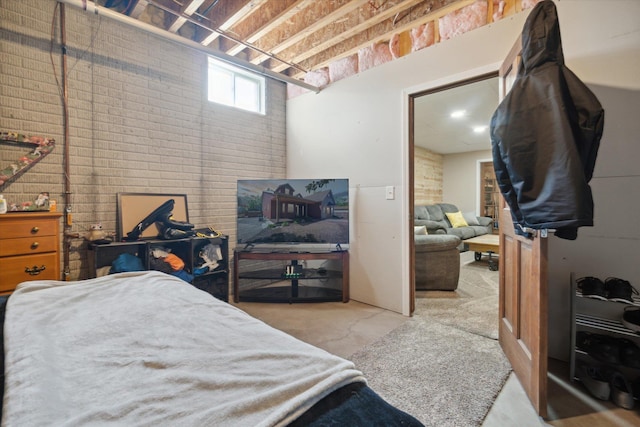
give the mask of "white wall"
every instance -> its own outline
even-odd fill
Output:
[[[525,12],[338,82],[318,94],[308,94],[290,100],[287,105],[288,174],[293,177],[330,175],[350,177],[354,195],[351,291],[354,299],[396,311],[408,313],[408,190],[406,186],[408,173],[407,100],[408,94],[495,70],[521,31],[526,16]],[[640,228],[632,216],[640,210],[638,161],[640,145],[633,143],[639,133],[637,117],[640,59],[640,3],[634,0],[613,0],[606,3],[562,0],[557,3],[567,65],[600,96],[607,112],[605,133],[593,183],[597,227],[581,230],[578,241],[566,242],[554,237],[550,238],[550,355],[564,358],[568,347],[568,271],[587,268],[595,273],[625,276],[640,288],[637,257]],[[396,200],[384,200],[385,185],[396,185]]]
[[[550,329],[549,340],[550,352],[556,358],[568,360],[570,347],[566,337],[570,335],[568,311],[570,304],[569,276],[574,271],[577,277],[592,276],[603,278],[616,277],[626,279],[640,291],[640,226],[636,221],[640,207],[640,146],[637,142],[640,131],[638,116],[640,109],[640,90],[616,88],[609,86],[590,84],[591,88],[605,108],[605,128],[591,185],[594,199],[594,227],[580,228],[577,241],[569,241],[553,238],[549,238],[549,321]],[[636,71],[640,76],[640,65],[636,62]]]
[[[332,176],[349,178],[354,200],[352,216],[351,269],[350,279],[352,299],[408,314],[409,304],[409,216],[407,179],[408,161],[407,117],[408,94],[424,88],[427,81],[440,85],[495,70],[521,31],[524,15],[516,16],[444,42],[333,84],[318,94],[305,94],[287,102],[287,173],[289,177]],[[396,200],[385,200],[385,186],[395,186]]]
[[[457,153],[444,156],[443,161],[443,201],[447,203],[451,203],[457,206],[463,212],[473,212],[480,213],[479,207],[480,187],[480,176],[479,161],[492,161],[492,154],[490,150],[484,150],[465,153]]]

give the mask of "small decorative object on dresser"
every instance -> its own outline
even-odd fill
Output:
[[[12,213],[0,216],[0,295],[12,293],[18,283],[33,280],[60,280],[60,262],[59,223],[60,213],[42,212]]]

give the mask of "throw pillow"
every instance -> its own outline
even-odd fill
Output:
[[[454,228],[464,227],[468,226],[468,225],[460,211],[452,213],[446,213],[447,218]]]
[[[427,226],[414,226],[414,234],[417,235],[427,235],[428,233],[426,227]]]
[[[465,220],[469,226],[478,226],[480,225],[476,216],[474,212],[466,212],[462,214]]]

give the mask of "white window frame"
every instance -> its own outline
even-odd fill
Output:
[[[266,114],[265,109],[265,103],[266,81],[265,77],[259,75],[243,69],[209,57],[208,64],[208,101],[233,107],[247,111],[258,113],[263,115]],[[255,98],[253,100],[242,97],[241,88],[247,88],[248,85],[251,93]],[[223,74],[230,78],[225,82],[221,80],[216,80],[215,74],[219,75]],[[216,83],[222,84],[223,86],[216,86]],[[241,86],[239,83],[247,83]],[[251,91],[251,85],[255,88]]]

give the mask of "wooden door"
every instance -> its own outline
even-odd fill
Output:
[[[516,235],[508,206],[501,197],[499,220],[500,253],[499,270],[499,342],[513,369],[538,414],[544,418],[547,414],[547,277],[547,239],[538,232],[532,239]],[[500,98],[502,99],[511,87],[516,75],[521,53],[521,41],[519,38],[500,69]]]

